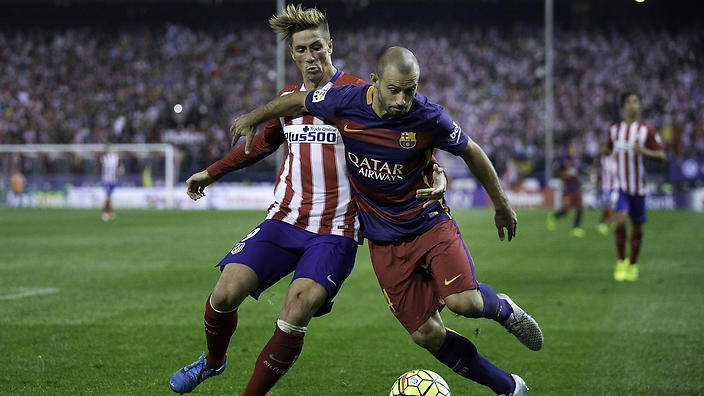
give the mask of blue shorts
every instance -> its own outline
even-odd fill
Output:
[[[618,190],[612,189],[601,190],[600,199],[600,203],[602,207],[613,207],[617,204],[619,194]]]
[[[627,211],[632,222],[637,225],[643,224],[647,221],[646,204],[645,196],[628,194],[622,191],[619,191],[615,212],[623,211]]]
[[[258,299],[262,292],[290,273],[294,272],[292,281],[298,278],[310,278],[323,286],[328,292],[327,300],[314,316],[320,316],[330,312],[335,297],[344,281],[352,271],[358,244],[353,239],[342,236],[312,233],[280,221],[268,219],[264,221],[238,243],[220,262],[216,267],[223,267],[230,263],[242,263],[254,270],[259,280],[259,287],[252,294],[253,298]]]
[[[109,196],[111,195],[116,185],[116,183],[112,182],[106,182],[105,181],[104,186],[106,190],[106,194]]]

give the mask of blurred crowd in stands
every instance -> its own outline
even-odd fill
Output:
[[[273,98],[276,92],[275,56],[276,38],[265,25],[257,28],[198,28],[169,24],[162,26],[129,27],[107,30],[96,27],[54,28],[20,27],[0,31],[0,144],[53,143],[147,143],[172,142],[181,150],[181,179],[204,168],[230,150],[229,126],[234,117]],[[501,173],[509,169],[508,163],[519,164],[520,174],[542,177],[544,149],[544,39],[541,27],[519,25],[510,27],[466,28],[442,25],[410,30],[372,26],[355,30],[333,29],[334,64],[347,72],[367,79],[381,50],[391,45],[403,45],[414,51],[422,66],[419,90],[435,102],[445,105],[452,117],[487,151]],[[597,29],[570,31],[557,30],[555,34],[555,138],[556,156],[574,144],[588,162],[596,156],[609,124],[619,119],[619,94],[626,89],[638,91],[643,97],[643,119],[658,129],[672,157],[704,157],[704,32],[695,29],[674,32],[636,28],[624,31]],[[285,82],[300,83],[300,76],[287,55]],[[273,181],[276,162],[272,157],[262,166]],[[450,174],[464,167],[453,167],[453,159],[445,157]]]

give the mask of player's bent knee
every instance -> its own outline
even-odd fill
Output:
[[[214,308],[221,310],[228,311],[235,308],[241,304],[244,299],[258,287],[258,278],[255,272],[250,268],[242,264],[237,263],[227,264],[214,288],[211,298],[211,302]]]
[[[616,225],[623,225],[626,223],[628,216],[627,212],[623,211],[619,211],[614,214],[613,220]]]
[[[317,311],[327,299],[327,290],[320,284],[308,278],[297,278],[290,286],[280,315],[280,319],[298,326],[305,326]]]
[[[457,314],[467,317],[477,318],[481,316],[483,309],[483,300],[477,288],[472,290],[468,290],[445,297],[445,302],[448,309]]]

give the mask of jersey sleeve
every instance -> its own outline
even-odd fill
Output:
[[[433,135],[433,143],[434,147],[447,151],[455,155],[459,156],[466,150],[469,140],[468,136],[463,132],[461,127],[451,119],[447,113],[443,111],[438,118]]]
[[[652,127],[648,126],[648,133],[646,138],[645,145],[649,149],[658,151],[663,149],[662,141],[659,135]]]
[[[243,144],[233,150],[225,156],[208,167],[207,171],[210,176],[217,180],[228,173],[251,165],[270,155],[277,150],[280,145],[285,141],[285,137],[283,133],[283,129],[278,119],[272,119],[266,125],[264,129],[256,134],[253,139],[250,153],[248,156],[244,151],[245,145]]]
[[[317,117],[331,121],[345,106],[351,102],[358,90],[355,89],[356,85],[349,85],[337,86],[326,85],[322,88],[312,91],[307,95],[305,103],[308,112]]]
[[[608,127],[606,134],[606,138],[605,142],[606,146],[609,151],[612,151],[614,147],[614,142],[612,136],[612,132],[611,132],[614,127],[613,125]]]

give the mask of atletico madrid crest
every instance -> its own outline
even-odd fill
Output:
[[[415,147],[417,141],[416,140],[416,133],[414,132],[402,132],[399,141],[400,146],[405,149],[410,149],[414,147]]]

